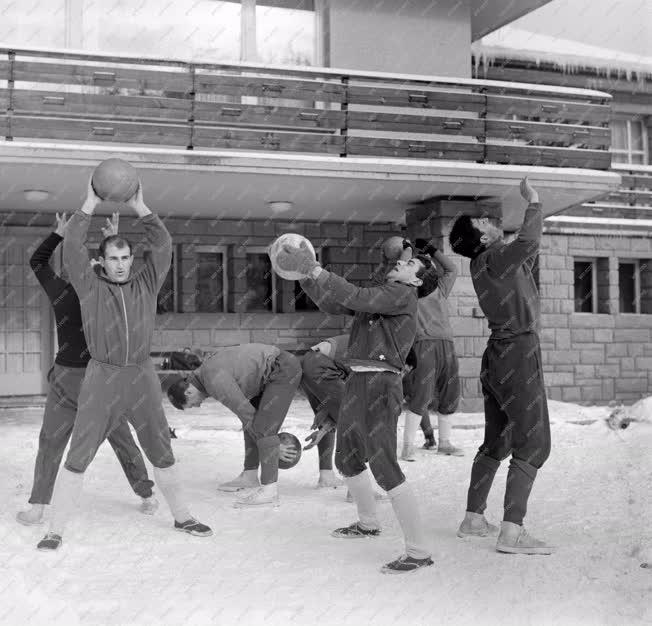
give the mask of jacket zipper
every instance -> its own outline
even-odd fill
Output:
[[[128,362],[129,344],[129,335],[128,337],[129,332],[127,314],[123,291],[122,287],[120,287],[121,298],[122,302],[123,309],[125,322],[126,338],[126,344],[125,365],[126,367]]]

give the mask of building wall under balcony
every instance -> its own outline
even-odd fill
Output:
[[[436,2],[421,0],[379,3],[375,0],[363,0],[356,2],[345,0],[331,0],[328,20],[330,54],[329,63],[331,67],[398,73],[464,77],[469,77],[471,70],[469,60],[471,37],[471,23],[470,0],[443,0]]]

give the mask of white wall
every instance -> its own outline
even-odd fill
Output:
[[[470,0],[401,0],[330,0],[328,29],[330,33],[329,66],[336,68],[356,69],[375,71],[462,77],[471,77],[470,47],[471,37],[471,23]]]

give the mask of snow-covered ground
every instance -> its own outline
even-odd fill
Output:
[[[644,549],[652,549],[652,421],[632,423],[627,430],[609,431],[604,422],[608,409],[550,402],[554,448],[535,485],[526,522],[531,532],[560,546],[553,556],[514,556],[495,553],[493,539],[460,540],[454,535],[464,509],[470,463],[481,436],[481,414],[460,414],[454,441],[466,449],[464,458],[443,457],[421,450],[417,463],[405,463],[405,473],[421,498],[423,515],[429,527],[435,567],[407,576],[383,576],[378,567],[403,551],[399,530],[388,503],[380,503],[385,532],[377,539],[347,541],[330,538],[329,530],[355,520],[354,506],[346,503],[344,490],[316,490],[317,468],[316,451],[305,452],[297,467],[281,473],[281,506],[278,510],[241,511],[232,507],[234,496],[215,491],[218,483],[240,472],[243,446],[238,420],[213,403],[183,414],[167,406],[169,419],[180,437],[173,442],[194,514],[215,529],[213,538],[196,538],[171,530],[172,520],[163,502],[154,518],[142,515],[109,446],[103,446],[87,474],[81,509],[67,530],[62,549],[49,555],[34,549],[45,529],[23,527],[13,519],[29,496],[41,409],[0,411],[0,538],[0,624],[123,625],[340,624],[344,625],[427,624],[533,625],[552,624],[648,624],[652,622],[652,569],[640,569]],[[297,398],[283,428],[305,438],[312,416],[304,399]],[[488,506],[488,518],[499,522],[506,468],[503,463]]]

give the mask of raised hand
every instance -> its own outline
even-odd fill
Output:
[[[69,220],[66,216],[65,212],[61,214],[57,213],[55,215],[55,224],[56,224],[54,232],[61,237],[65,237],[66,228]]]
[[[308,276],[313,269],[319,265],[313,256],[305,241],[302,241],[299,247],[288,244],[283,245],[276,258],[276,263],[279,268],[285,271],[296,272],[304,276]]]
[[[142,182],[139,181],[138,189],[134,195],[130,199],[126,201],[126,204],[132,208],[140,218],[151,213],[151,212],[145,203],[143,197]]]
[[[297,455],[297,452],[291,444],[279,443],[279,460],[281,460],[290,463],[294,461]]]
[[[81,209],[85,213],[91,215],[94,213],[95,209],[103,200],[96,194],[92,184],[92,174],[89,178],[87,186],[87,194]]]
[[[113,212],[111,218],[106,218],[105,226],[101,228],[101,232],[104,238],[118,234],[119,226],[119,212]]]
[[[529,181],[527,176],[521,180],[520,185],[520,192],[522,197],[530,204],[539,202],[538,192],[532,187]]]

